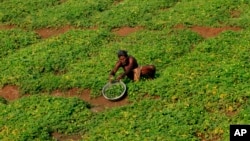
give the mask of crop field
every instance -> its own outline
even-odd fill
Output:
[[[250,54],[250,1],[245,0],[129,0],[0,0],[0,141],[63,141],[68,140],[81,141],[143,141],[229,141],[229,125],[234,124],[250,124]],[[127,50],[129,54],[135,57],[141,66],[151,64],[156,66],[156,78],[152,80],[142,79],[138,82],[134,82],[126,78],[122,80],[127,85],[127,96],[119,101],[109,101],[103,98],[101,91],[103,87],[108,81],[109,73],[117,61],[117,52],[121,49]],[[120,69],[117,74],[122,73]]]

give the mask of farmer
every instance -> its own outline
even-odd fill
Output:
[[[121,75],[117,77],[117,80],[121,80],[122,79],[126,76],[130,79],[136,81],[137,81],[141,78],[139,77],[146,77],[152,79],[156,76],[155,75],[156,69],[154,65],[140,66],[138,65],[137,61],[133,56],[129,56],[125,50],[119,50],[117,54],[119,59],[116,63],[114,68],[110,73],[109,81],[110,79],[110,82],[115,75],[119,68],[122,67],[124,71]]]

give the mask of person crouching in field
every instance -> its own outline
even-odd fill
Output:
[[[117,61],[113,70],[111,70],[109,78],[110,81],[112,81],[112,79],[115,75],[119,68],[122,67],[124,71],[121,75],[117,77],[117,80],[121,80],[122,79],[126,76],[130,79],[135,81],[139,81],[141,76],[142,77],[143,77],[151,79],[155,78],[156,68],[154,65],[139,66],[136,59],[132,56],[129,56],[125,50],[119,50],[117,54],[119,60]]]

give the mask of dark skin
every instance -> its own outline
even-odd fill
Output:
[[[122,67],[124,71],[124,73],[117,77],[117,80],[123,79],[126,76],[131,79],[133,80],[133,69],[137,68],[138,66],[137,60],[134,57],[130,56],[120,56],[119,59],[115,65],[114,69],[110,72],[110,78],[113,77],[120,67]]]

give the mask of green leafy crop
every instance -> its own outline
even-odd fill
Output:
[[[57,132],[64,134],[79,134],[83,140],[105,140],[109,141],[132,140],[184,140],[229,140],[229,124],[249,124],[250,66],[249,47],[250,30],[249,25],[250,17],[250,9],[248,0],[214,0],[210,1],[200,0],[157,0],[153,1],[143,0],[130,1],[126,0],[40,0],[36,1],[32,0],[0,0],[0,86],[13,85],[19,88],[21,94],[30,94],[14,101],[8,101],[2,97],[7,93],[5,89],[0,90],[0,140],[53,140],[52,133]],[[127,99],[130,105],[108,109],[105,104],[99,103],[106,110],[99,113],[91,113],[93,105],[76,98],[67,98],[47,96],[43,93],[50,93],[56,90],[65,91],[72,88],[87,89],[91,91],[90,98],[101,96],[101,90],[108,81],[109,73],[114,66],[118,59],[116,54],[119,49],[127,50],[129,55],[134,56],[140,66],[152,64],[156,66],[156,79],[150,80],[143,78],[138,82],[133,82],[127,78],[123,79],[127,89]],[[66,25],[71,28],[62,34],[44,39],[38,36],[38,28],[59,29]],[[135,27],[128,30],[124,31],[123,27]],[[122,37],[114,31],[125,33]],[[202,34],[211,34],[208,39]],[[124,71],[120,68],[116,76]],[[6,29],[6,25],[11,26],[11,30]]]
[[[13,29],[11,30],[0,30],[0,43],[1,41],[0,50],[0,59],[7,56],[8,55],[13,53],[18,50],[18,49],[27,47],[33,44],[38,42],[39,40],[39,38],[37,34],[33,32],[29,32],[24,30],[18,29]]]
[[[56,132],[60,132],[69,133],[81,131],[85,130],[85,123],[89,120],[92,115],[89,109],[89,105],[81,100],[74,98],[64,99],[66,98],[57,98],[49,96],[29,96],[31,97],[26,97],[19,100],[0,107],[1,108],[0,121],[0,140],[6,140],[10,139],[15,140],[51,140],[51,133]]]

